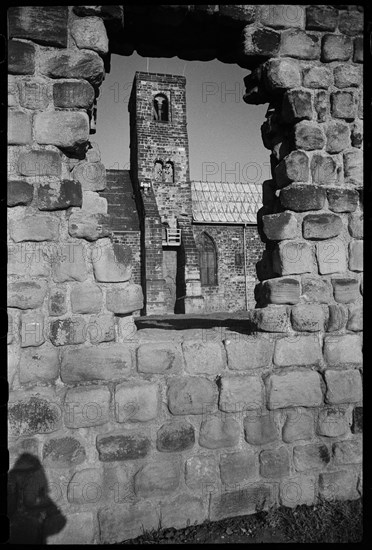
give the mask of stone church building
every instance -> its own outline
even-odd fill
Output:
[[[255,306],[254,288],[257,283],[256,264],[262,257],[264,246],[257,231],[257,212],[261,206],[262,184],[190,181],[189,152],[186,115],[186,79],[182,76],[136,72],[129,102],[130,124],[130,170],[107,170],[107,189],[100,194],[108,200],[108,212],[116,241],[125,243],[138,252],[134,260],[134,280],[142,285],[145,301],[145,314],[180,313],[245,310]]]

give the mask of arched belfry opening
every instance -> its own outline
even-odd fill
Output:
[[[167,96],[163,93],[157,93],[153,98],[153,120],[159,122],[169,122],[169,101]]]
[[[204,231],[200,236],[197,242],[198,253],[200,269],[200,274],[201,286],[214,286],[218,284],[218,279],[217,272],[218,268],[217,263],[217,248],[212,238]]]

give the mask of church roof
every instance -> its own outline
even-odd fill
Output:
[[[208,182],[192,181],[191,183],[193,222],[206,223],[239,224],[257,224],[257,212],[262,206],[262,183],[242,183]]]

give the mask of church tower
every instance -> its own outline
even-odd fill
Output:
[[[200,286],[200,272],[198,264],[198,256],[193,235],[192,222],[191,184],[189,170],[189,155],[186,113],[186,78],[181,76],[136,72],[128,108],[130,115],[130,146],[131,174],[141,220],[142,250],[142,284],[146,301],[146,314],[203,311],[203,305]]]

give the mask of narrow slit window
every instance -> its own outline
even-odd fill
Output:
[[[203,233],[200,239],[198,248],[199,252],[199,260],[201,279],[201,286],[213,286],[217,285],[217,254],[215,245],[212,239],[205,233]]]

